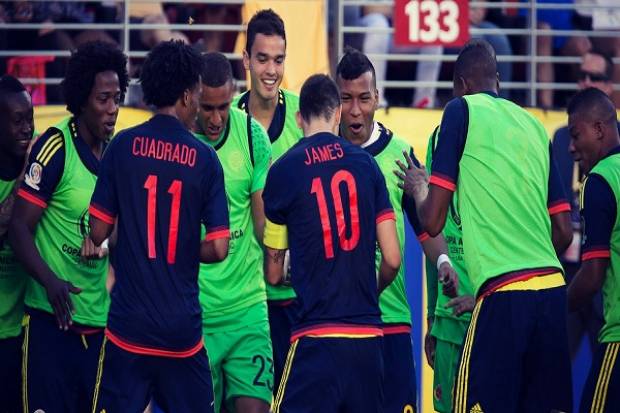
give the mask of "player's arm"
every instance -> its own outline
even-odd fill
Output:
[[[262,196],[265,185],[267,175],[271,161],[271,145],[267,134],[263,128],[259,123],[252,119],[251,124],[252,153],[253,153],[254,164],[251,187],[251,209],[253,221],[254,233],[258,242],[262,243],[264,235],[265,217],[264,206]]]
[[[202,181],[202,221],[206,229],[206,235],[200,246],[200,260],[204,263],[214,263],[223,261],[228,256],[230,235],[229,226],[229,212],[224,183],[224,176],[222,166],[214,151],[210,147],[206,147],[209,152],[210,161],[206,164],[208,169],[204,175]]]
[[[288,240],[287,227],[284,225],[277,224],[267,219],[265,227],[264,236],[265,255],[264,256],[264,269],[266,281],[273,286],[282,283],[284,275],[284,264],[286,252],[288,248]]]
[[[376,228],[377,238],[382,256],[379,270],[378,289],[380,293],[395,279],[401,264],[400,246],[392,213],[392,218],[382,219],[379,216]]]
[[[112,142],[107,148],[100,163],[98,177],[89,207],[89,220],[90,232],[89,236],[95,246],[99,247],[108,239],[114,230],[118,208],[117,187],[115,174],[118,169],[114,166],[117,140]]]
[[[400,185],[408,195],[415,200],[418,214],[422,226],[431,237],[437,236],[443,229],[452,197],[455,190],[459,171],[459,163],[464,149],[467,132],[467,122],[468,116],[467,105],[464,99],[458,98],[449,102],[444,111],[440,128],[439,137],[433,160],[430,180],[424,168],[415,166],[408,154],[404,153],[407,165],[397,161],[400,170],[395,172],[402,181]]]
[[[611,235],[617,215],[617,209],[615,197],[607,182],[600,175],[592,174],[585,181],[583,189],[581,211],[584,224],[584,236],[585,242],[582,247],[581,266],[568,287],[568,299],[569,311],[574,311],[590,302],[595,293],[601,289],[605,280],[606,272],[609,265]]]
[[[571,243],[573,236],[573,232],[571,218],[571,207],[564,190],[561,179],[553,154],[552,148],[550,143],[549,153],[550,151],[550,164],[548,188],[548,208],[551,220],[552,240],[557,256],[561,255],[568,247]]]
[[[9,229],[9,241],[17,258],[29,274],[46,289],[49,302],[53,309],[58,324],[61,329],[66,330],[73,323],[71,314],[74,310],[69,293],[77,294],[81,292],[79,288],[66,281],[60,279],[50,268],[41,256],[35,242],[35,233],[39,222],[55,189],[59,182],[63,172],[64,164],[64,150],[62,137],[52,132],[48,131],[36,142],[31,151],[24,179],[18,192],[13,209]]]

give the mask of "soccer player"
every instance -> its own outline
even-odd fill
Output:
[[[402,189],[398,186],[399,179],[393,172],[395,166],[394,162],[402,158],[403,152],[409,152],[413,161],[419,166],[411,147],[379,122],[374,121],[374,114],[378,106],[378,93],[373,65],[364,54],[354,49],[348,49],[340,61],[336,70],[336,79],[340,92],[342,104],[342,115],[340,125],[340,134],[350,143],[360,146],[374,157],[385,179],[391,204],[394,208],[401,255],[404,253],[405,239],[404,213],[406,213],[427,255],[435,263],[442,254],[447,258],[447,250],[443,235],[434,240],[420,230],[413,199],[405,196]],[[383,324],[384,341],[383,354],[385,371],[390,373],[385,375],[384,391],[385,395],[383,411],[388,412],[401,413],[407,409],[414,409],[416,405],[416,387],[411,338],[411,315],[405,292],[404,265],[401,265],[397,277],[380,297],[380,305]],[[442,279],[454,272],[448,259],[441,264]],[[378,253],[376,262],[378,270],[381,257]]]
[[[149,121],[119,133],[106,150],[90,207],[91,236],[96,246],[109,236],[116,221],[118,234],[115,263],[116,281],[111,294],[110,310],[101,352],[93,403],[93,411],[141,413],[152,397],[166,412],[213,412],[213,393],[208,358],[203,344],[198,282],[199,262],[221,262],[228,253],[228,211],[221,165],[214,150],[196,139],[189,130],[195,124],[201,91],[202,58],[198,52],[178,40],[160,43],[147,55],[140,77],[145,103],[156,107],[156,113]],[[201,243],[201,222],[206,228],[206,236]]]
[[[471,318],[471,313],[475,305],[474,293],[465,267],[461,219],[457,213],[457,196],[453,196],[449,212],[446,217],[446,222],[442,232],[448,245],[448,255],[458,275],[458,292],[457,297],[450,298],[439,289],[440,284],[434,262],[426,259],[427,293],[427,333],[425,339],[425,351],[428,362],[433,369],[433,398],[434,408],[438,413],[452,413],[452,401],[453,389],[465,335]],[[439,128],[436,128],[429,140],[426,161],[426,170],[430,174],[430,168],[437,143]]]
[[[27,153],[34,131],[33,108],[30,96],[20,81],[10,75],[0,76],[0,366],[0,381],[3,385],[0,391],[0,412],[7,413],[21,411],[20,390],[20,368],[22,337],[23,300],[28,276],[17,261],[7,240],[8,224],[14,202],[16,190],[19,186],[26,159]]]
[[[286,54],[286,35],[283,21],[272,9],[258,11],[248,23],[246,45],[243,55],[244,68],[249,71],[251,87],[249,91],[235,98],[233,105],[247,112],[266,129],[272,146],[272,157],[274,161],[281,156],[304,135],[296,122],[295,115],[299,108],[299,97],[290,92],[279,88],[282,81]],[[295,294],[290,286],[283,284],[276,286],[267,285],[268,309],[274,359],[274,388],[278,387],[289,345],[291,324],[295,317],[296,307],[294,302]]]
[[[382,412],[383,384],[382,332],[378,295],[395,277],[400,266],[400,252],[393,211],[388,196],[383,175],[370,154],[336,136],[341,114],[340,96],[336,84],[326,75],[313,75],[305,82],[301,90],[298,120],[306,136],[271,167],[263,195],[266,218],[265,239],[265,273],[269,283],[278,284],[282,281],[285,250],[290,247],[292,275],[291,280],[300,307],[298,317],[294,325],[286,365],[273,407],[275,412]],[[378,278],[375,267],[375,257],[377,240],[382,257]]]
[[[499,97],[495,53],[487,41],[475,40],[466,45],[457,58],[454,75],[454,92],[457,97],[448,103],[443,115],[431,170],[430,186],[425,170],[414,167],[408,170],[404,189],[414,197],[421,222],[432,237],[443,229],[454,192],[458,195],[457,212],[462,221],[465,264],[477,299],[466,338],[455,386],[454,411],[458,413],[483,411],[528,412],[570,411],[572,402],[570,365],[566,329],[566,288],[557,256],[571,241],[570,207],[564,196],[551,153],[550,142],[542,125],[531,114],[509,101]]]
[[[270,160],[271,148],[266,132],[253,118],[242,111],[231,107],[234,87],[231,65],[224,55],[214,52],[203,56],[204,68],[196,137],[215,149],[223,167],[225,187],[229,204],[231,242],[228,256],[222,263],[201,265],[199,279],[205,344],[208,350],[214,387],[215,411],[219,413],[223,405],[228,412],[268,412],[272,400],[273,386],[273,359],[267,310],[261,247],[265,222],[262,195]]]
[[[620,137],[618,131],[617,114],[613,103],[605,93],[597,89],[589,88],[578,93],[568,105],[569,129],[571,135],[570,150],[581,169],[587,176],[583,184],[580,199],[584,233],[580,268],[568,287],[569,310],[574,311],[589,304],[595,294],[602,289],[605,322],[599,334],[599,346],[594,356],[592,365],[581,400],[580,412],[620,412],[620,363],[618,356],[620,345],[620,309],[618,305],[620,298],[619,280],[620,228],[618,222],[618,202],[620,191]]]
[[[69,111],[72,115],[46,131],[33,146],[15,204],[9,236],[16,255],[30,276],[25,297],[26,315],[22,363],[24,374],[22,383],[24,411],[69,412],[84,412],[90,410],[100,348],[109,305],[109,297],[106,287],[108,260],[102,250],[94,248],[88,229],[88,206],[97,178],[100,161],[106,142],[112,136],[122,99],[128,84],[126,56],[114,45],[98,42],[85,44],[72,54],[62,86]],[[82,257],[82,251],[91,257]]]

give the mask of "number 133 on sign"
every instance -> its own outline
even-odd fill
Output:
[[[463,46],[469,39],[469,8],[467,0],[395,0],[394,9],[395,44],[415,46],[436,45],[455,47]]]

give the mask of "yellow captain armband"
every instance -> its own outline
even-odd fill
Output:
[[[287,227],[284,225],[275,224],[268,219],[266,219],[263,242],[265,246],[274,249],[284,250],[288,249],[288,234]]]

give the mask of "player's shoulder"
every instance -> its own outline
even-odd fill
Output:
[[[231,102],[231,107],[238,109],[245,112],[248,98],[249,96],[249,90],[244,92],[233,97],[232,104]]]
[[[31,147],[30,154],[31,158],[44,166],[54,157],[64,154],[65,148],[65,142],[63,132],[55,126],[51,126],[43,134],[38,137]]]
[[[287,108],[290,108],[293,109],[295,113],[299,108],[299,95],[289,90],[285,89],[280,89],[280,100],[285,104]]]

